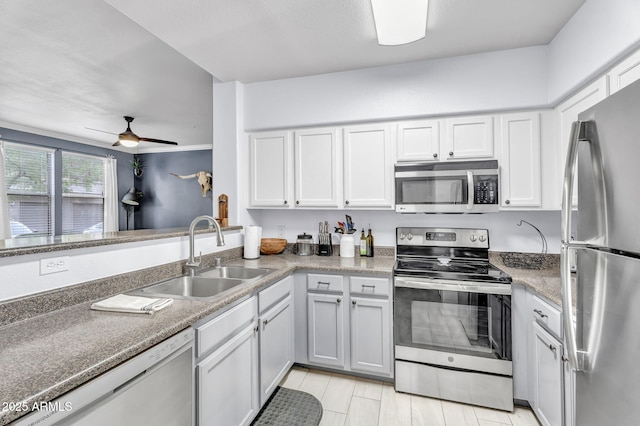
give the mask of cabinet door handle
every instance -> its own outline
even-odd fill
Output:
[[[505,200],[505,204],[508,205],[510,205],[510,200]]]
[[[552,344],[549,344],[549,349],[555,353],[556,353],[557,349],[557,347]]]
[[[257,333],[259,330],[259,326],[255,326],[254,329],[254,333]]]
[[[264,320],[263,321],[263,325],[266,326],[268,324],[268,320],[266,319]]]
[[[561,358],[563,362],[568,362],[568,359],[564,354]]]
[[[435,152],[433,155],[433,158],[437,158],[438,156],[437,152],[436,154]]]
[[[353,307],[354,306],[358,305],[357,304],[357,303],[354,299],[352,302]]]
[[[341,303],[341,299],[339,297],[336,301],[337,304],[340,304]]]
[[[349,205],[349,200],[346,200],[345,203],[347,205]]]
[[[284,205],[287,205],[288,203],[288,201],[286,200],[284,200]]]
[[[449,154],[449,156],[453,157],[454,156],[454,152],[452,151],[450,151]]]
[[[546,318],[549,316],[545,314],[540,310],[538,309],[534,309],[533,312],[534,312],[540,316],[542,318]]]
[[[300,201],[298,200],[296,200],[296,205],[299,205],[300,203]]]

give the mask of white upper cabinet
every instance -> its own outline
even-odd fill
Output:
[[[344,128],[343,142],[344,146],[344,208],[362,207],[383,208],[393,208],[393,161],[391,149],[392,145],[392,139],[391,126],[387,124],[373,124],[375,125],[352,126]]]
[[[287,207],[291,204],[290,189],[290,155],[291,135],[289,131],[254,134],[250,136],[250,198],[249,203],[250,207]]]
[[[616,66],[612,68],[610,72],[608,73],[610,89],[610,94],[612,94],[632,83],[640,79],[640,51],[633,54]]]
[[[295,200],[296,207],[338,207],[340,200],[338,193],[340,173],[339,169],[341,154],[339,148],[337,128],[325,128],[323,129],[308,129],[296,131],[294,140]]]
[[[500,134],[499,132],[501,179],[502,190],[501,195],[501,202],[503,207],[541,207],[540,119],[540,114],[536,112],[528,113],[508,114],[500,116]]]
[[[401,122],[397,124],[397,140],[396,144],[398,161],[439,161],[440,157],[440,130],[441,128],[439,120],[419,120],[421,121]]]
[[[444,120],[445,126],[445,139],[443,156],[448,160],[459,160],[482,158],[492,158],[494,154],[494,120],[493,116],[477,116],[473,117],[463,117],[449,118]]]
[[[556,110],[559,115],[560,141],[559,145],[561,150],[559,157],[560,161],[559,167],[561,178],[563,178],[572,124],[577,120],[580,113],[606,98],[608,94],[607,76],[603,76],[557,107]],[[574,191],[572,199],[574,205],[577,204],[577,185],[574,185]],[[561,198],[563,194],[559,194],[558,207],[560,207],[562,202]]]

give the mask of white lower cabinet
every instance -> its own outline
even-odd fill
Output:
[[[532,407],[542,425],[555,426],[564,424],[563,418],[564,386],[563,379],[564,367],[562,358],[564,353],[562,344],[535,321],[533,327],[534,338],[533,353],[533,403]]]
[[[308,359],[310,364],[316,364],[333,367],[344,368],[344,323],[343,294],[323,294],[309,293],[307,297],[308,303]]]
[[[391,290],[389,279],[377,277],[355,277],[315,274],[308,274],[307,313],[308,364],[385,377],[392,377]],[[318,286],[318,282],[325,283],[324,287]]]
[[[369,373],[388,375],[390,371],[391,360],[390,325],[390,303],[388,299],[377,299],[351,296],[351,313],[350,317],[351,327],[351,370]]]
[[[248,425],[259,411],[258,378],[258,326],[256,314],[256,297],[252,298],[236,306],[197,328],[198,357],[210,348],[215,348],[210,354],[203,357],[197,364],[197,407],[199,425]]]
[[[292,366],[294,357],[293,308],[291,295],[293,278],[288,277],[259,293],[260,316],[259,320],[260,332],[260,405],[264,405]],[[275,299],[275,306],[268,304]],[[268,301],[264,307],[263,300]],[[262,297],[264,293],[267,297]]]

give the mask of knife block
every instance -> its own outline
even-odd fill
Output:
[[[331,256],[333,253],[332,238],[331,233],[319,233],[318,256]]]

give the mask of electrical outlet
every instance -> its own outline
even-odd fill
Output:
[[[279,225],[278,228],[278,238],[285,238],[285,226],[283,225]]]
[[[68,271],[69,269],[70,258],[71,257],[67,256],[53,258],[43,259],[40,260],[40,275],[45,275],[59,272]]]

